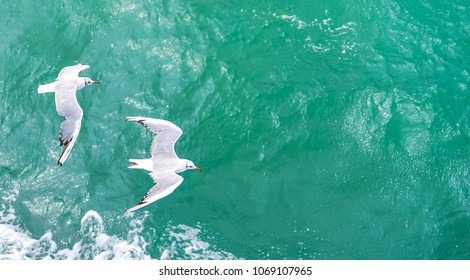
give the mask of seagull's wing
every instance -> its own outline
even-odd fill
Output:
[[[175,152],[174,147],[176,142],[183,133],[179,127],[174,124],[170,122],[165,120],[142,117],[126,117],[127,121],[137,122],[151,130],[155,135],[152,144],[151,149],[151,153],[152,157],[159,158],[178,158]]]
[[[55,97],[57,113],[67,119],[61,123],[60,142],[60,146],[64,145],[64,149],[58,161],[59,166],[63,164],[67,158],[73,146],[80,131],[81,125],[81,120],[83,115],[83,111],[78,103],[76,96],[76,83],[70,82],[70,79],[66,79],[57,81]]]
[[[90,67],[89,65],[85,65],[78,63],[80,64],[78,64],[71,66],[65,67],[60,71],[58,75],[57,80],[59,80],[65,77],[78,77],[79,72],[86,69]]]
[[[138,203],[138,204],[124,211],[126,212],[131,212],[143,207],[160,199],[172,193],[183,181],[183,177],[182,177],[174,172],[169,170],[170,171],[157,172],[153,172],[150,174],[156,183],[142,198]]]

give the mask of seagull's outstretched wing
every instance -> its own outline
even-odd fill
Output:
[[[81,125],[81,120],[83,115],[83,111],[78,103],[76,96],[76,85],[73,83],[69,83],[67,80],[57,80],[55,97],[57,113],[67,119],[61,123],[60,142],[60,146],[64,145],[64,149],[57,163],[61,165],[65,162],[73,146],[80,131]]]
[[[177,126],[171,122],[165,120],[159,119],[150,118],[142,117],[127,117],[126,120],[129,121],[137,122],[151,130],[155,135],[152,144],[151,149],[151,153],[152,157],[161,159],[164,158],[178,158],[175,152],[174,147],[176,142],[183,133],[181,129]]]
[[[66,77],[78,77],[79,72],[86,69],[90,67],[89,65],[85,65],[78,63],[80,64],[78,64],[71,66],[65,67],[60,71],[58,75],[57,80],[59,80]]]
[[[142,198],[137,205],[125,210],[125,212],[131,212],[143,207],[160,199],[172,193],[183,181],[183,177],[177,174],[173,171],[167,170],[169,171],[158,172],[154,172],[150,173],[150,174],[156,183]]]

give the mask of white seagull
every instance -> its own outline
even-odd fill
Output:
[[[150,176],[154,179],[155,184],[142,198],[137,205],[123,211],[128,212],[134,211],[158,200],[172,193],[183,181],[183,177],[177,174],[190,169],[201,171],[191,160],[179,158],[176,154],[174,148],[175,143],[183,133],[181,129],[171,122],[165,120],[142,117],[127,117],[126,120],[129,121],[137,122],[151,130],[155,134],[151,148],[151,158],[145,159],[129,159],[132,165],[128,168],[144,169],[150,172]]]
[[[56,110],[58,114],[67,118],[60,124],[60,146],[64,145],[64,148],[58,160],[58,165],[62,166],[68,157],[73,146],[80,131],[83,111],[78,102],[76,96],[76,91],[81,89],[91,84],[99,84],[99,82],[94,81],[87,77],[78,77],[79,72],[90,67],[89,65],[83,65],[79,63],[77,65],[65,67],[61,70],[54,82],[47,84],[38,86],[38,93],[55,92],[55,96]]]

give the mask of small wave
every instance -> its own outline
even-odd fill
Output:
[[[132,220],[130,224],[133,228],[128,234],[126,239],[122,239],[114,235],[108,235],[105,230],[104,224],[102,218],[97,212],[90,210],[84,216],[81,221],[81,227],[80,231],[81,239],[73,245],[71,249],[68,248],[59,250],[57,243],[53,240],[53,234],[48,232],[38,239],[34,239],[30,233],[13,224],[0,224],[0,260],[42,259],[49,260],[53,259],[72,260],[100,259],[104,260],[119,259],[151,259],[145,250],[147,244],[143,238],[138,234],[143,230],[142,221]]]
[[[300,36],[305,36],[303,40],[296,39],[296,37],[289,36],[288,41],[293,40],[299,40],[305,49],[313,51],[317,53],[325,53],[333,51],[343,55],[349,52],[355,51],[358,46],[357,39],[356,23],[351,21],[341,23],[330,17],[325,16],[325,18],[321,19],[316,18],[312,20],[301,19],[300,17],[294,14],[282,14],[263,12],[259,13],[254,10],[252,12],[255,19],[265,20],[266,24],[272,22],[272,17],[276,21],[280,21],[288,23],[292,31]],[[280,36],[284,37],[286,32],[293,32],[286,29],[284,29]],[[247,12],[249,11],[242,10],[242,12]]]
[[[202,230],[181,224],[177,226],[172,226],[166,229],[166,232],[169,232],[169,238],[172,242],[169,248],[164,249],[160,259],[164,260],[173,259],[209,260],[231,260],[238,259],[236,256],[229,252],[217,250],[214,246],[203,240],[198,236]]]
[[[38,238],[33,237],[31,233],[22,228],[18,218],[12,205],[16,200],[19,193],[19,184],[12,184],[10,189],[4,191],[1,196],[2,200],[0,211],[0,260],[111,260],[124,259],[143,260],[152,258],[146,250],[148,244],[144,237],[144,222],[149,214],[145,212],[144,216],[125,215],[122,221],[127,221],[130,228],[126,237],[119,237],[108,233],[102,217],[97,211],[90,210],[84,214],[81,220],[78,240],[65,248],[61,248],[53,232],[48,231]],[[184,225],[169,226],[164,230],[162,242],[167,245],[156,245],[161,254],[160,259],[213,259],[217,260],[228,259],[237,259],[234,255],[223,250],[219,250],[201,237],[202,229]]]
[[[306,27],[307,25],[307,23],[299,19],[298,19],[296,15],[286,15],[284,14],[279,17],[283,20],[287,20],[290,21],[295,24],[296,24],[298,29],[302,29]],[[274,16],[276,17],[275,14]]]
[[[117,259],[150,259],[150,256],[146,254],[145,249],[147,244],[143,238],[139,234],[143,228],[141,222],[131,221],[131,225],[135,228],[128,233],[127,239],[123,240],[116,236],[106,234],[103,221],[101,217],[97,212],[90,210],[84,216],[81,221],[81,231],[82,239],[74,245],[72,249],[65,249],[58,252],[61,258],[76,260],[74,259],[100,259],[104,260]]]

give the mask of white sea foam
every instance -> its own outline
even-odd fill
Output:
[[[147,217],[145,216],[141,220],[135,219],[130,221],[131,230],[127,234],[127,238],[120,238],[117,236],[107,234],[102,217],[97,212],[90,210],[84,215],[81,221],[80,236],[80,240],[72,245],[72,248],[59,249],[52,233],[47,232],[36,240],[28,231],[23,229],[19,224],[18,218],[11,204],[15,201],[18,194],[18,188],[14,183],[12,188],[6,191],[2,196],[2,205],[0,211],[0,260],[8,259],[12,260],[31,259],[66,259],[70,260],[83,259],[151,259],[145,250],[147,243],[140,234],[143,229],[142,221]]]
[[[19,186],[16,182],[12,182],[11,187],[6,193],[2,195],[2,206],[0,210],[0,224],[7,223],[11,223],[15,221],[16,217],[14,209],[10,206],[11,203],[15,201],[17,196],[19,192]]]
[[[45,234],[38,240],[31,238],[30,235],[24,232],[17,226],[5,224],[0,224],[0,260],[10,259],[8,260],[35,259],[51,259],[52,252],[56,251],[57,247],[56,243],[51,240],[51,235],[49,232]]]
[[[295,24],[296,24],[298,29],[302,29],[306,27],[308,24],[305,22],[297,18],[297,16],[293,15],[284,15],[284,14],[280,16],[281,19],[290,21]]]
[[[204,260],[228,260],[237,259],[237,257],[231,253],[218,250],[208,242],[202,240],[199,236],[201,232],[200,229],[181,224],[176,226],[172,226],[166,229],[169,234],[169,238],[173,240],[169,248],[165,248],[162,253],[160,259],[181,259]]]
[[[147,244],[142,236],[139,235],[143,228],[141,222],[131,221],[130,225],[135,228],[128,233],[127,239],[120,239],[120,237],[108,235],[105,231],[104,223],[100,215],[94,211],[88,211],[81,220],[81,230],[82,238],[79,242],[75,243],[72,249],[64,249],[58,252],[59,259],[103,259],[107,260],[112,259],[150,259],[150,256],[146,254],[145,248]]]
[[[41,260],[86,260],[147,259],[151,258],[145,249],[148,245],[142,234],[144,228],[143,223],[148,216],[146,210],[144,217],[133,215],[127,215],[121,218],[128,222],[131,229],[124,238],[108,233],[102,217],[98,212],[91,210],[85,213],[80,222],[79,240],[66,248],[59,248],[52,232],[47,232],[37,239],[33,237],[31,233],[21,227],[12,205],[16,200],[19,191],[19,186],[14,184],[11,188],[2,194],[2,202],[0,210],[0,260],[19,260],[24,259]],[[195,228],[185,225],[169,226],[164,231],[163,243],[170,241],[171,246],[162,245],[158,247],[162,253],[160,259],[237,259],[233,254],[216,248],[200,236],[201,228]]]
[[[146,254],[145,250],[146,244],[142,237],[137,234],[140,230],[136,229],[129,232],[127,239],[120,239],[119,237],[105,234],[101,218],[95,211],[88,211],[84,218],[87,217],[85,221],[82,225],[82,231],[83,235],[81,240],[73,245],[71,249],[65,249],[59,250],[51,232],[48,232],[38,239],[34,239],[27,231],[22,230],[19,226],[6,224],[0,224],[0,259],[12,259],[16,260],[25,259],[65,259],[70,260],[93,259],[150,259],[150,256]]]
[[[30,234],[22,229],[17,225],[18,219],[15,213],[14,208],[10,205],[17,200],[16,199],[19,193],[19,184],[12,182],[11,187],[2,194],[2,203],[0,211],[0,260],[8,259],[12,260],[29,259],[51,259],[51,252],[56,251],[57,247],[56,243],[51,240],[52,234],[49,232],[45,233],[41,238],[37,239],[32,238]]]
[[[314,19],[310,21],[305,21],[299,18],[298,16],[285,14],[279,15],[273,13],[272,15],[274,18],[289,22],[292,27],[301,30],[303,29],[308,34],[304,41],[305,42],[304,47],[313,51],[322,53],[331,51],[338,48],[338,44],[341,48],[340,53],[344,54],[347,52],[354,50],[357,45],[358,44],[353,41],[356,33],[355,28],[356,24],[353,22],[349,22],[339,25],[336,24],[333,19],[329,17],[320,20],[318,19]],[[326,34],[328,39],[324,39],[318,40],[319,34]]]

